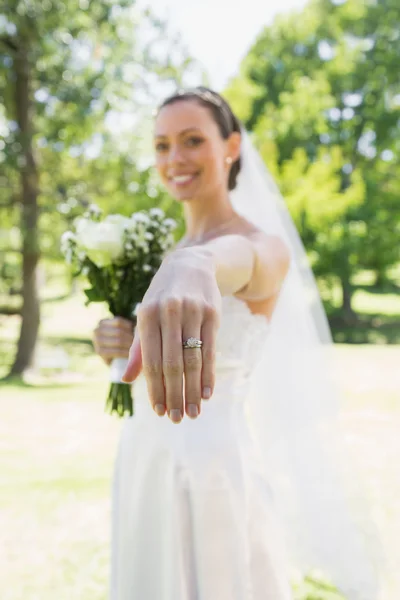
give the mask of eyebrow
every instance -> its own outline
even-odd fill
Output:
[[[201,131],[199,128],[195,127],[190,127],[181,131],[178,135],[181,136],[191,131]],[[168,136],[161,134],[154,136],[157,138],[164,138],[168,137]]]

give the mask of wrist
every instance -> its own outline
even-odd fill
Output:
[[[194,268],[199,268],[207,271],[215,275],[216,273],[216,262],[214,254],[210,248],[203,246],[190,246],[192,247],[178,249],[169,254],[165,261],[166,264],[170,262],[188,266]]]

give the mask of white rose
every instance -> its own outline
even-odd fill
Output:
[[[132,229],[132,224],[131,219],[119,214],[112,214],[107,216],[104,220],[104,222],[111,223],[117,225],[121,228],[121,232],[123,230],[128,230]]]
[[[76,234],[78,237],[86,228],[92,224],[93,224],[93,220],[82,217],[78,217],[74,222],[75,226]]]
[[[77,229],[77,242],[80,248],[85,250],[90,260],[100,268],[111,264],[123,254],[124,247],[123,232],[123,228],[118,224],[104,221],[96,223],[87,220],[86,224],[80,223]]]

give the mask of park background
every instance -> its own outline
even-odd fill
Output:
[[[109,549],[110,483],[120,423],[103,413],[108,370],[93,353],[92,330],[107,311],[100,305],[85,307],[81,286],[73,282],[60,254],[60,236],[92,202],[108,213],[126,213],[159,205],[182,224],[179,208],[160,187],[151,166],[151,127],[153,110],[164,96],[178,87],[207,84],[223,93],[249,131],[280,188],[305,245],[320,288],[335,342],[334,368],[343,392],[342,424],[364,476],[375,515],[394,561],[400,532],[398,462],[400,410],[400,160],[400,6],[396,0],[285,0],[273,7],[260,0],[207,0],[194,4],[180,0],[155,0],[149,3],[126,0],[3,0],[0,6],[0,466],[0,595],[3,600],[36,599],[101,600],[107,597]],[[330,600],[338,597],[332,590],[309,579],[296,582],[296,599]],[[385,600],[397,600],[391,594],[388,580]]]

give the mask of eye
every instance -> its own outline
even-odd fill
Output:
[[[204,140],[201,138],[197,136],[191,136],[185,141],[185,145],[189,147],[196,147],[203,143]]]
[[[168,144],[165,142],[158,142],[155,147],[156,151],[159,152],[163,152],[167,150],[168,148]]]

